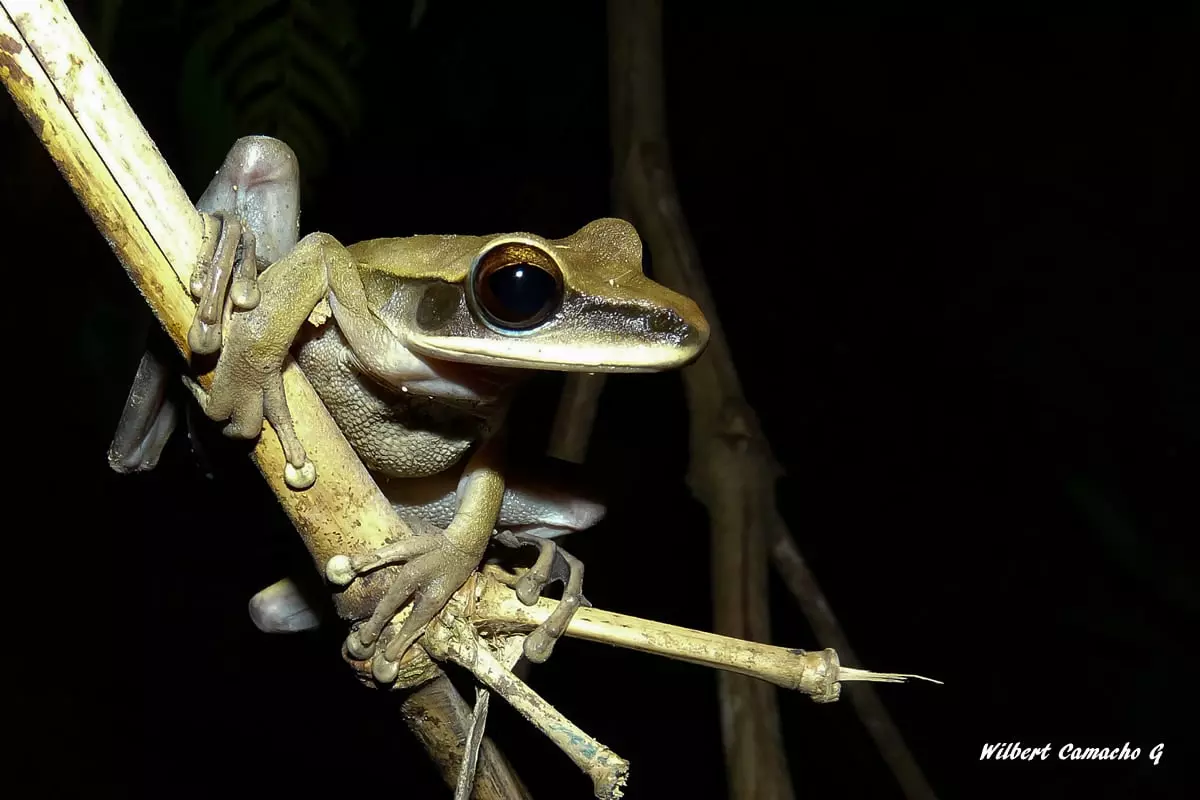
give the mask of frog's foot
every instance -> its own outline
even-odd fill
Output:
[[[356,556],[333,556],[326,565],[326,576],[333,583],[346,586],[359,574],[385,566],[405,562],[370,618],[353,629],[346,640],[347,651],[354,659],[371,660],[372,675],[381,683],[391,683],[396,679],[401,658],[424,633],[427,626],[479,565],[483,553],[471,554],[460,548],[442,532],[433,533],[413,536],[368,554]],[[387,641],[380,641],[381,634],[399,610],[411,597],[413,601],[410,614]]]
[[[285,578],[258,592],[249,600],[248,609],[252,622],[263,633],[293,633],[311,630],[320,626],[320,617],[305,597],[297,583],[289,578]]]
[[[552,541],[527,532],[503,531],[494,538],[508,547],[533,546],[539,547],[539,554],[533,566],[514,581],[513,587],[519,600],[526,605],[535,604],[547,585],[560,580],[564,585],[561,601],[549,617],[526,638],[524,645],[525,658],[534,663],[543,663],[549,658],[556,642],[563,634],[580,605],[591,606],[582,593],[584,564]]]
[[[156,465],[177,422],[177,408],[167,393],[167,385],[170,378],[170,368],[153,350],[147,349],[140,363],[108,453],[109,466],[118,473],[130,473],[152,470]]]
[[[192,274],[190,289],[198,305],[188,336],[188,344],[194,354],[208,355],[218,351],[222,344],[222,326],[230,310],[249,310],[257,306],[261,296],[257,283],[258,265],[254,232],[233,215],[223,213],[203,214],[205,229],[205,247]]]

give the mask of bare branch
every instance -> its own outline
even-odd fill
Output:
[[[863,681],[898,683],[910,678],[931,681],[921,676],[875,672],[842,666],[838,654],[831,649],[812,651],[786,648],[733,638],[585,606],[576,612],[565,632],[567,636],[688,662],[750,677],[809,695],[817,702],[829,702],[839,698],[841,681]],[[531,630],[544,622],[558,605],[558,601],[542,597],[533,606],[524,606],[507,587],[511,580],[491,565],[463,586],[443,615],[464,618],[488,636],[506,636]]]
[[[0,18],[0,79],[178,348],[188,358],[187,333],[196,307],[185,287],[204,237],[200,216],[61,0],[3,0]],[[314,486],[300,493],[285,486],[282,447],[267,425],[251,456],[298,530],[319,569],[335,553],[368,551],[410,533],[364,468],[297,367],[289,363],[283,378],[295,427],[322,473]],[[438,765],[466,738],[470,716],[457,713],[465,704],[448,683],[412,694],[405,703],[405,716]],[[497,780],[479,783],[479,798],[510,800],[527,796],[494,747],[487,747],[483,771]],[[350,619],[368,614],[388,578],[386,569],[334,596],[339,612]],[[441,672],[423,655],[422,680],[435,679]],[[442,774],[453,787],[458,764]]]
[[[597,798],[620,798],[629,772],[629,764],[565,717],[509,671],[520,655],[522,635],[544,623],[558,607],[558,601],[543,598],[527,607],[511,591],[512,576],[491,565],[468,581],[455,595],[422,639],[429,653],[439,659],[454,661],[472,672],[483,685],[496,692],[561,749],[593,782]],[[837,701],[844,681],[900,682],[921,676],[874,672],[841,666],[835,650],[809,652],[755,643],[590,608],[579,609],[566,629],[566,635],[706,666],[800,692],[821,703]]]

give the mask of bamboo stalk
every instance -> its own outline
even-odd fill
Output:
[[[196,306],[185,287],[203,242],[201,219],[130,106],[60,0],[3,0],[0,4],[0,78],[55,163],[180,351],[188,358],[187,335]],[[296,527],[320,570],[331,555],[366,551],[409,533],[330,417],[301,371],[289,362],[283,377],[295,428],[321,473],[315,485],[300,493],[285,486],[282,447],[267,425],[251,456]],[[413,649],[425,664],[418,671],[421,687],[404,700],[403,715],[452,787],[456,781],[458,762],[446,754],[459,753],[471,719],[463,701],[419,647]],[[476,797],[491,800],[519,800],[529,795],[491,743],[483,749]],[[335,603],[344,618],[367,616],[387,583],[389,570],[381,570],[335,594]]]
[[[60,0],[4,0],[6,37],[3,41],[5,84],[63,174],[184,357],[190,359],[186,336],[196,309],[186,286],[204,240],[201,218],[123,96]],[[284,371],[285,389],[296,430],[322,474],[312,488],[298,493],[285,485],[283,449],[267,424],[251,456],[296,527],[320,571],[334,554],[368,551],[409,533],[329,415],[301,371],[290,361]],[[352,619],[370,615],[389,573],[384,569],[334,595],[341,616]],[[199,380],[207,389],[212,375],[204,374]]]

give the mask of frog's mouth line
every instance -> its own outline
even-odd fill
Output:
[[[536,345],[523,341],[518,349],[510,343],[500,343],[505,346],[486,346],[462,347],[463,342],[454,338],[421,337],[409,342],[412,349],[421,355],[436,359],[487,366],[569,372],[646,373],[674,369],[691,363],[701,353],[669,346],[639,345],[616,348],[593,347],[589,348],[565,345]]]

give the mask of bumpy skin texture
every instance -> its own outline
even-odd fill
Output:
[[[402,393],[378,384],[356,367],[353,354],[336,326],[328,324],[301,344],[297,352],[298,362],[347,439],[369,469],[390,477],[417,478],[443,473],[457,463],[475,442],[485,435],[491,426],[489,417],[466,416],[445,405]]]

